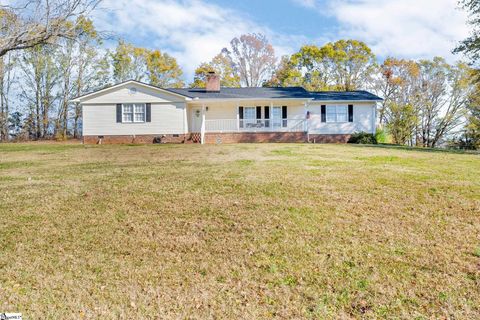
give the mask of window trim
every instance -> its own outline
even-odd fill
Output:
[[[122,121],[121,123],[133,124],[134,123],[146,123],[146,103],[122,103],[122,110],[121,108],[122,114]],[[131,111],[132,117],[132,121],[126,121],[124,120],[124,116],[125,112],[124,111],[124,107],[128,105],[131,105],[132,107],[132,113]],[[143,121],[136,121],[135,118],[135,114],[142,114],[138,112],[135,112],[135,107],[137,106],[139,105],[143,106]],[[127,113],[130,114],[130,113],[131,112]]]

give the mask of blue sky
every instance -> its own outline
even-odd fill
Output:
[[[245,33],[256,32],[265,34],[274,46],[278,56],[295,52],[303,44],[311,43],[321,45],[329,41],[348,38],[362,40],[370,46],[380,60],[388,56],[414,59],[431,58],[437,55],[446,57],[450,62],[460,59],[450,53],[457,42],[468,35],[467,14],[457,8],[457,0],[256,0],[132,0],[105,0],[95,15],[95,22],[101,30],[114,32],[116,36],[136,45],[164,51],[174,56],[185,71],[185,81],[191,81],[194,69],[202,62],[208,61],[235,37]]]
[[[257,1],[251,0],[235,1],[215,0],[209,2],[222,6],[227,6],[239,12],[243,12],[259,24],[264,24],[277,32],[286,34],[288,33],[301,34],[309,38],[313,38],[317,37],[321,34],[334,32],[337,22],[333,17],[324,16],[320,16],[318,11],[306,5],[300,1],[281,0],[279,1],[269,0]],[[328,2],[318,2],[319,6]]]

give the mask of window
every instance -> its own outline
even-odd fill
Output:
[[[134,122],[145,122],[145,105],[143,104],[135,104],[135,111],[134,118]]]
[[[244,119],[246,119],[251,120],[256,119],[256,109],[253,107],[245,107],[244,115]]]
[[[346,122],[348,121],[347,114],[347,106],[341,105],[335,106],[331,106],[331,105],[326,107],[326,122]]]
[[[145,122],[145,104],[123,104],[122,107],[122,122]]]
[[[282,115],[282,108],[279,106],[273,106],[272,111],[272,116],[271,114],[272,122],[272,127],[281,127],[282,121],[281,123]]]
[[[124,104],[123,107],[123,111],[122,109],[123,114],[122,118],[122,122],[133,122],[133,105],[131,104]]]
[[[256,108],[254,107],[245,107],[244,110],[244,120],[246,127],[253,127],[256,122]]]

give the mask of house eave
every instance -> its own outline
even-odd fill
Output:
[[[168,90],[152,85],[138,81],[134,80],[128,80],[123,82],[122,82],[109,87],[104,88],[69,100],[70,103],[81,103],[86,99],[90,97],[106,91],[111,90],[124,85],[131,83],[135,84],[152,89],[179,97],[183,99],[183,101],[189,101],[193,99],[189,97],[172,91]]]

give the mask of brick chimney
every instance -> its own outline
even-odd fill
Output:
[[[210,71],[206,76],[206,91],[209,92],[219,92],[220,90],[220,76],[213,71]]]

